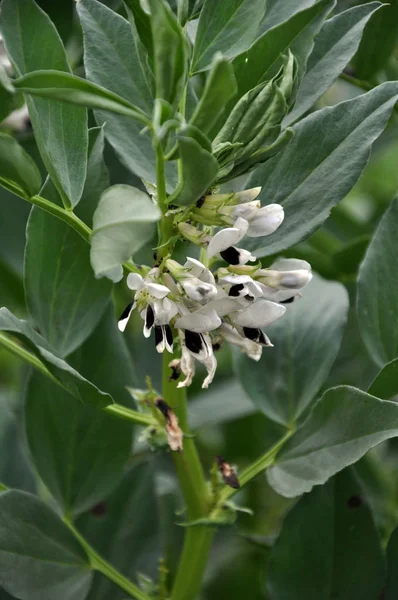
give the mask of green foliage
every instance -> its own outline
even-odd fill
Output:
[[[0,365],[0,600],[184,600],[245,597],[255,600],[388,599],[397,597],[397,538],[398,336],[397,268],[398,179],[396,175],[398,74],[397,4],[349,0],[67,0],[2,0],[0,22],[0,293]]]

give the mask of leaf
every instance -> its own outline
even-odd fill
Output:
[[[224,112],[228,103],[235,95],[237,91],[237,86],[236,81],[231,63],[225,57],[220,54],[216,54],[213,59],[202,96],[190,120],[190,124],[195,126],[208,136],[212,129]]]
[[[193,53],[191,71],[193,73],[209,69],[215,53],[222,52],[227,58],[232,58],[250,46],[257,34],[260,22],[265,12],[265,0],[225,0],[215,3],[211,0],[205,0],[200,16]]]
[[[115,282],[120,281],[123,275],[122,263],[127,260],[147,242],[152,238],[154,225],[161,215],[159,208],[151,201],[148,195],[134,187],[121,184],[110,187],[102,195],[98,206],[94,214],[90,254],[92,267],[97,278],[106,277]]]
[[[6,134],[0,133],[0,185],[13,192],[25,199],[29,199],[40,191],[41,184],[41,175],[35,163],[30,156],[18,143],[14,138]]]
[[[123,0],[129,16],[130,24],[133,20],[134,25],[133,34],[133,38],[137,35],[142,45],[146,52],[148,61],[153,69],[153,41],[151,21],[151,17],[142,8],[140,0]]]
[[[187,205],[192,204],[208,191],[211,185],[216,179],[218,172],[218,164],[216,159],[208,150],[203,148],[194,138],[182,134],[178,136],[178,144],[182,171],[181,182],[179,186],[172,195],[171,201],[180,205]]]
[[[87,79],[119,95],[148,114],[152,114],[153,100],[131,33],[131,27],[125,19],[96,0],[82,0],[76,4],[84,35],[84,61]],[[105,135],[123,164],[132,172],[141,178],[156,183],[156,172],[155,159],[150,136],[141,134],[142,126],[123,116],[97,110],[95,116],[98,124],[105,124]],[[176,166],[169,163],[167,170],[169,189],[176,184]]]
[[[328,390],[316,404],[312,412],[307,419],[289,440],[277,456],[275,463],[267,472],[269,482],[277,492],[287,497],[294,497],[311,490],[314,485],[323,484],[334,474],[360,459],[368,450],[382,442],[398,435],[398,405],[392,402],[378,399],[353,387],[341,386]]]
[[[362,235],[344,244],[330,256],[340,275],[356,275],[363,259],[371,238],[369,235]]]
[[[188,70],[188,62],[190,49],[188,41],[176,17],[164,0],[147,0],[151,13],[151,21],[154,56],[154,64],[156,88],[156,97],[165,100],[173,106],[178,107],[187,80]]]
[[[363,30],[370,18],[383,4],[376,2],[371,2],[350,9],[338,14],[333,18],[327,21],[316,38],[314,48],[309,58],[305,75],[300,85],[297,95],[294,108],[284,121],[285,126],[289,125],[303,116],[327,90],[342,71],[355,53],[359,45]]]
[[[398,595],[398,574],[397,570],[398,558],[398,527],[396,527],[391,534],[390,538],[388,542],[387,551],[387,581],[385,593],[385,600],[395,600]]]
[[[36,489],[35,480],[28,459],[27,447],[25,442],[21,425],[21,418],[19,406],[15,406],[15,401],[13,402],[4,394],[0,394],[0,451],[2,458],[0,464],[0,481],[7,486],[33,492],[34,493]]]
[[[27,228],[27,242],[25,252],[25,266],[24,279],[27,307],[41,333],[61,356],[65,356],[80,346],[92,332],[100,319],[108,303],[112,287],[109,281],[95,279],[90,263],[90,249],[86,242],[68,225],[35,206],[31,213]],[[108,173],[103,159],[104,137],[102,129],[90,129],[90,145],[87,178],[81,202],[76,212],[80,216],[82,211],[86,221],[91,224],[92,217],[100,195],[108,186]],[[41,195],[54,202],[59,203],[56,190],[50,184],[45,186]]]
[[[362,79],[369,80],[385,66],[396,45],[398,38],[396,23],[398,19],[398,0],[389,0],[389,2],[383,2],[383,9],[379,11],[365,29],[363,37],[357,53],[353,61],[356,75]]]
[[[304,71],[306,62],[313,46],[313,38],[317,34],[334,5],[334,0],[323,0],[292,16],[289,20],[266,32],[256,40],[248,50],[237,56],[232,62],[238,85],[238,98],[261,83],[270,79],[276,74],[281,64],[281,55],[286,54],[289,48],[297,60],[300,74]]]
[[[396,359],[385,365],[372,382],[369,388],[368,393],[379,398],[389,400],[398,394],[398,359]]]
[[[22,200],[0,186],[0,255],[2,260],[13,273],[22,279],[24,256],[26,224],[29,214],[31,208],[27,202]],[[9,234],[12,230],[12,235]]]
[[[398,197],[391,204],[381,220],[369,246],[359,271],[358,282],[358,301],[357,308],[361,334],[370,355],[380,367],[398,357],[398,324],[395,317],[398,309],[398,294],[397,290],[398,276],[395,266],[398,249],[397,231],[398,205]]]
[[[80,199],[83,189],[86,174],[88,137],[87,130],[87,112],[83,107],[71,106],[44,98],[33,99],[28,97],[27,102],[37,144],[44,163],[65,205],[74,207]],[[1,25],[7,51],[15,67],[18,77],[40,69],[53,69],[69,73],[70,70],[63,45],[57,31],[47,15],[31,0],[4,0],[2,4]]]
[[[51,347],[44,338],[34,331],[27,321],[17,319],[8,309],[4,307],[0,309],[0,331],[9,333],[15,336],[35,355],[43,362],[49,371],[61,384],[67,388],[70,393],[84,403],[92,404],[98,408],[103,408],[114,402],[108,393],[103,392],[83,377],[74,369],[59,357],[55,353]]]
[[[278,0],[267,0],[267,4],[266,13],[260,27],[259,35],[267,30],[286,21],[296,13],[314,4],[316,0],[283,0],[283,3]]]
[[[92,574],[86,554],[67,527],[53,511],[39,499],[24,492],[12,490],[0,495],[0,576],[3,587],[12,594],[23,600],[84,600],[91,584]]]
[[[144,124],[149,124],[149,118],[139,109],[132,104],[116,94],[107,90],[104,88],[72,74],[53,70],[42,70],[40,71],[35,71],[17,79],[13,83],[16,88],[26,93],[50,98],[92,108],[96,108],[124,115],[137,120]]]
[[[205,393],[200,393],[198,399],[194,398],[190,405],[190,424],[192,429],[197,429],[217,425],[245,417],[257,412],[256,408],[248,397],[238,381],[234,380],[216,384]],[[228,407],[226,407],[225,398],[228,398]]]
[[[290,511],[284,521],[281,532],[272,550],[267,569],[267,586],[271,600],[302,600],[303,598],[321,600],[362,598],[360,600],[374,600],[380,596],[384,582],[384,557],[370,510],[363,498],[363,492],[356,478],[350,470],[345,470],[323,486],[315,488],[310,494],[304,496]]]
[[[317,277],[303,290],[303,297],[295,303],[287,306],[287,312],[281,321],[270,326],[267,332],[275,348],[264,348],[261,360],[257,363],[241,353],[236,362],[240,380],[246,392],[258,408],[269,418],[283,425],[292,426],[314,400],[326,378],[338,353],[348,312],[348,296],[344,287],[339,283],[327,281]]]
[[[70,517],[89,509],[107,495],[121,479],[124,467],[131,451],[132,437],[131,424],[114,418],[92,406],[83,405],[67,392],[62,390],[39,373],[35,373],[29,383],[26,400],[26,428],[30,452],[37,472],[62,509],[63,513]],[[131,407],[131,398],[124,387],[136,384],[130,359],[122,338],[116,327],[113,311],[110,306],[99,325],[80,349],[70,356],[69,361],[88,379],[126,405]]]
[[[149,576],[156,577],[157,573],[157,563],[160,544],[158,509],[152,465],[148,463],[141,463],[136,465],[127,472],[115,490],[110,496],[102,498],[102,502],[92,508],[90,512],[80,517],[78,527],[97,551],[126,576],[135,579],[138,573],[144,573]],[[87,600],[120,600],[125,598],[125,593],[102,575],[96,574]]]
[[[398,83],[388,82],[354,99],[314,112],[294,126],[295,135],[292,141],[278,154],[254,172],[246,183],[247,187],[263,186],[263,190],[259,197],[270,203],[279,203],[284,206],[286,217],[282,224],[265,245],[261,246],[261,238],[249,244],[248,248],[256,252],[258,256],[265,256],[277,253],[305,239],[318,228],[328,217],[332,207],[345,197],[358,179],[368,160],[372,145],[382,132],[387,122],[398,96]]]

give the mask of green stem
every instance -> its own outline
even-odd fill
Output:
[[[48,378],[54,383],[61,387],[65,390],[70,393],[67,387],[64,386],[58,378],[54,376],[43,362],[35,355],[26,349],[19,343],[4,333],[0,331],[0,345],[25,362],[29,364]],[[115,403],[107,406],[101,409],[112,415],[137,424],[148,426],[155,426],[158,424],[152,416],[138,412],[121,405]]]
[[[34,205],[38,206],[47,212],[66,223],[71,227],[89,244],[91,243],[91,237],[92,231],[73,211],[61,207],[38,195],[37,195],[30,198],[28,201]],[[122,265],[126,271],[139,273],[140,269],[130,260]]]
[[[366,91],[368,91],[372,90],[375,86],[368,82],[359,79],[344,72],[340,74],[339,78],[352,84]]]
[[[109,563],[104,559],[90,546],[86,540],[70,522],[70,521],[64,518],[64,521],[86,552],[92,567],[101,573],[123,590],[131,597],[137,600],[151,600],[144,592],[117,570]]]
[[[158,258],[165,258],[170,252],[170,248],[168,242],[172,238],[174,233],[173,228],[173,216],[165,216],[168,209],[165,173],[165,161],[162,147],[160,143],[156,141],[156,171],[157,191],[158,205],[162,213],[162,217],[159,223],[159,243]]]
[[[28,200],[34,205],[38,206],[69,225],[89,244],[92,231],[82,220],[77,217],[73,211],[65,209],[55,204],[40,196],[36,195]]]
[[[171,600],[193,600],[199,592],[214,533],[214,529],[203,526],[199,526],[194,528],[187,528],[185,535],[184,544],[172,593]],[[186,505],[187,520],[190,521],[207,516],[210,502],[210,495],[208,487],[193,438],[184,437],[184,450],[180,453],[173,453],[173,457],[177,475]],[[164,352],[163,365],[163,396],[165,400],[173,409],[179,420],[180,426],[185,433],[190,434],[187,413],[186,393],[184,389],[178,389],[175,382],[168,382],[169,371],[168,364],[171,357]]]
[[[241,489],[251,481],[255,477],[272,465],[279,451],[293,434],[295,430],[290,430],[273,446],[263,455],[261,456],[239,474],[240,488]],[[220,493],[218,505],[215,510],[220,510],[227,500],[228,500],[239,491],[226,485]]]

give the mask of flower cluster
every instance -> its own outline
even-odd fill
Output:
[[[206,389],[213,380],[217,365],[214,349],[226,341],[236,345],[251,358],[258,361],[264,347],[273,345],[263,329],[281,317],[286,311],[286,304],[300,297],[301,290],[308,284],[312,277],[310,264],[303,260],[279,258],[268,268],[246,264],[258,260],[249,251],[238,246],[244,236],[257,237],[272,234],[282,223],[284,214],[282,206],[275,204],[262,207],[256,198],[260,191],[260,187],[237,194],[206,196],[190,214],[190,222],[181,222],[178,229],[186,238],[201,246],[203,262],[189,257],[183,265],[168,257],[160,265],[149,270],[144,277],[136,273],[130,273],[127,278],[127,286],[135,292],[134,302],[128,305],[119,320],[119,330],[124,331],[133,310],[138,310],[144,322],[143,333],[146,338],[154,331],[157,352],[172,352],[177,344],[181,351],[181,358],[170,362],[176,378],[182,373],[186,378],[178,383],[178,387],[190,386],[195,372],[195,361],[201,362],[208,372],[202,386]],[[220,229],[215,235],[197,228],[192,221],[206,225],[232,225]],[[219,263],[220,258],[228,264],[213,271],[210,266]]]

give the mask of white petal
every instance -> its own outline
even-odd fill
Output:
[[[149,282],[150,283],[146,283],[146,288],[149,294],[156,298],[161,299],[165,297],[170,291],[169,288],[163,285]]]
[[[233,227],[221,229],[219,232],[217,232],[210,242],[207,249],[207,253],[210,258],[232,246],[234,246],[241,241],[241,240],[245,235],[249,226],[248,222],[242,218],[238,218]]]
[[[265,300],[260,300],[250,305],[247,309],[234,313],[231,317],[233,323],[244,327],[255,328],[260,328],[269,325],[281,317],[286,311],[286,307],[276,303]]]
[[[164,325],[168,324],[175,315],[179,312],[176,304],[172,301],[167,298],[162,299],[164,300],[155,300],[153,303],[153,307],[155,315],[155,321],[157,325]]]
[[[182,372],[185,376],[187,378],[183,381],[178,383],[177,388],[189,387],[191,385],[193,377],[195,373],[195,360],[191,354],[186,348],[184,344],[182,346],[182,354],[180,366]]]
[[[221,320],[214,309],[211,309],[205,312],[197,311],[189,314],[182,317],[175,322],[175,327],[179,329],[186,329],[198,333],[204,333],[218,328],[221,324]]]
[[[242,249],[238,249],[240,255],[239,260],[239,264],[244,265],[248,263],[246,262],[256,262],[257,258],[251,254],[248,250]]]
[[[189,271],[190,274],[200,279],[200,280],[210,284],[215,285],[214,277],[211,271],[202,263],[198,260],[187,256],[187,260],[184,266],[185,269]]]
[[[196,301],[201,303],[206,302],[213,298],[217,295],[217,288],[213,285],[209,283],[202,281],[196,277],[186,277],[180,282],[184,290],[189,297]]]
[[[136,273],[129,273],[128,277],[127,278],[127,285],[130,289],[135,290],[140,290],[144,288],[144,281],[141,275],[140,275]]]
[[[307,261],[299,259],[289,258],[288,259],[284,258],[278,258],[269,268],[280,271],[285,271],[304,270],[311,271],[311,265]]]
[[[203,361],[203,363],[206,369],[208,374],[203,382],[202,387],[203,389],[207,389],[212,381],[213,381],[214,377],[217,367],[217,360],[214,355],[213,353],[212,355]]]
[[[254,297],[258,298],[262,296],[262,289],[260,284],[255,281],[248,275],[227,275],[227,276],[220,278],[219,281],[221,284],[225,282],[225,283],[229,283],[232,285],[237,285],[242,284],[246,286]]]
[[[221,335],[223,336],[225,340],[237,346],[252,359],[256,361],[260,360],[262,353],[262,346],[259,344],[240,335],[238,331],[230,325],[226,323],[223,323],[219,330]]]
[[[259,237],[268,235],[274,232],[281,224],[284,218],[284,211],[282,206],[278,204],[271,204],[258,210],[256,215],[250,222],[247,234],[250,237]]]
[[[136,304],[135,303],[131,303],[123,312],[119,320],[118,321],[118,329],[122,332],[124,332],[126,328],[128,322],[132,313],[135,308]]]
[[[217,298],[211,301],[206,305],[206,309],[210,310],[214,309],[218,316],[222,317],[230,313],[238,310],[242,307],[241,298],[235,297],[237,298],[226,296],[221,298]]]
[[[239,199],[239,203],[246,203],[255,200],[255,199],[261,192],[261,187],[254,187],[256,188],[252,188],[239,192],[238,191],[236,195]]]
[[[260,200],[254,200],[256,201],[249,202],[228,208],[220,211],[222,213],[229,214],[236,219],[236,218],[241,217],[245,219],[250,222],[251,220],[255,218],[258,212],[261,207]]]

